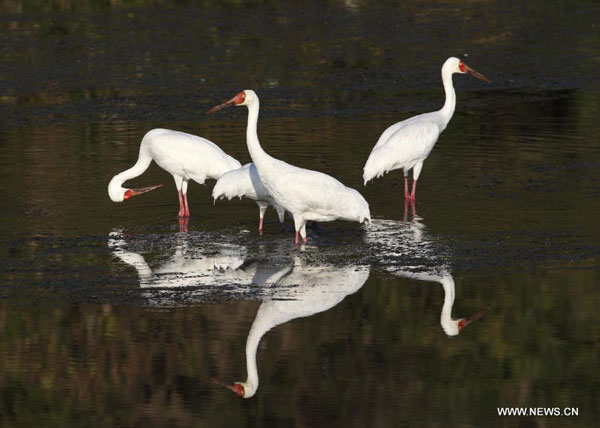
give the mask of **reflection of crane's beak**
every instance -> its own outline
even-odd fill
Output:
[[[205,377],[216,384],[224,387],[232,391],[238,395],[238,396],[243,397],[245,392],[243,386],[237,383],[229,384],[227,384],[215,378],[208,376]]]
[[[471,68],[465,64],[465,72],[474,76],[488,83],[492,83],[490,82],[492,81],[482,74]]]
[[[132,197],[132,196],[136,196],[145,193],[159,188],[163,186],[162,184],[158,184],[160,185],[156,185],[142,188],[130,189],[127,190],[125,199],[128,199]]]
[[[207,111],[207,114],[211,114],[222,109],[236,104],[236,97],[233,98],[223,103],[213,107]]]
[[[475,314],[467,318],[464,318],[460,321],[458,326],[460,331],[465,327],[471,323],[478,320],[488,313],[490,309],[491,308],[484,308]]]

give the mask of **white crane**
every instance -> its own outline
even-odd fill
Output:
[[[228,155],[220,148],[209,140],[193,135],[177,131],[162,129],[153,129],[145,134],[140,145],[138,160],[134,166],[114,176],[108,186],[108,192],[110,199],[114,202],[122,202],[132,197],[160,187],[160,185],[137,189],[122,188],[124,182],[140,175],[145,172],[153,160],[163,169],[170,173],[173,177],[179,194],[179,217],[190,217],[187,196],[188,180],[193,180],[202,185],[206,179],[217,179],[226,172],[241,167],[240,162]]]
[[[295,243],[299,244],[299,234],[303,237],[303,243],[307,243],[306,224],[308,220],[323,222],[341,219],[361,222],[370,221],[369,205],[361,194],[354,189],[347,187],[333,177],[323,173],[294,166],[270,156],[262,149],[257,134],[257,125],[259,110],[259,98],[253,90],[244,90],[231,99],[209,110],[209,114],[229,106],[247,106],[248,110],[247,139],[247,146],[261,180],[271,196],[276,203],[292,214],[295,225]]]
[[[282,229],[283,229],[285,210],[274,201],[265,187],[260,178],[254,163],[248,163],[240,168],[229,171],[221,176],[217,181],[213,189],[212,196],[215,201],[222,198],[226,198],[230,200],[236,197],[246,197],[256,202],[259,208],[259,234],[262,234],[264,214],[269,205],[273,206],[277,212]]]
[[[345,297],[354,293],[360,289],[369,277],[370,266],[333,266],[328,265],[314,266],[303,263],[296,258],[294,267],[288,270],[286,274],[280,276],[275,285],[280,292],[269,299],[264,300],[258,311],[247,338],[246,345],[246,357],[247,379],[243,382],[235,382],[231,384],[226,384],[214,378],[209,378],[214,382],[227,388],[244,398],[249,398],[255,395],[259,384],[259,377],[256,359],[258,346],[263,336],[274,327],[300,317],[307,317],[328,310],[341,302]]]
[[[404,173],[404,189],[405,199],[415,200],[416,192],[416,184],[425,160],[429,156],[441,133],[446,127],[453,115],[456,103],[456,97],[452,79],[453,73],[470,74],[489,83],[489,79],[466,65],[463,61],[451,56],[443,64],[441,74],[446,97],[445,104],[440,110],[415,116],[395,124],[385,130],[372,150],[364,167],[363,179],[365,185],[372,179],[383,175],[388,172],[402,168]],[[408,192],[408,172],[411,168],[413,172],[412,194]]]

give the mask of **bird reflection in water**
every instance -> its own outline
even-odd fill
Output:
[[[129,245],[122,230],[116,229],[109,233],[108,245],[114,255],[122,261],[136,269],[142,288],[175,288],[197,287],[203,285],[214,285],[236,283],[249,283],[253,276],[253,272],[241,268],[246,258],[245,247],[233,244],[221,244],[202,250],[195,247],[190,241],[190,235],[186,233],[180,233],[173,236],[175,240],[173,254],[157,268],[152,269],[142,255],[129,249]],[[161,241],[161,247],[169,247],[169,242]],[[149,244],[153,243],[153,238],[147,238]]]
[[[306,317],[328,310],[340,303],[345,297],[358,291],[364,284],[369,276],[370,268],[366,266],[317,266],[305,264],[297,257],[293,266],[280,276],[276,284],[276,292],[270,297],[265,299],[260,306],[249,333],[246,343],[246,355],[247,377],[245,381],[226,384],[214,378],[208,379],[231,390],[241,397],[248,398],[254,396],[259,385],[259,378],[256,360],[258,346],[262,338],[268,331],[277,326],[297,318]]]
[[[367,243],[376,247],[378,252],[383,255],[380,261],[382,268],[396,276],[423,281],[438,282],[443,286],[444,294],[444,301],[441,312],[440,323],[445,333],[449,336],[454,336],[460,333],[464,327],[479,319],[488,312],[489,308],[482,309],[473,315],[465,318],[452,318],[451,314],[455,299],[455,284],[450,267],[447,262],[447,249],[428,234],[427,229],[422,218],[417,215],[414,203],[406,201],[405,206],[404,221],[377,219],[372,220],[372,226],[367,230],[366,239]],[[410,205],[412,219],[409,220],[408,211]]]
[[[195,287],[191,294],[198,300],[212,291],[218,293],[223,298],[229,297],[238,290],[246,289],[253,284],[260,287],[260,291],[243,297],[262,300],[247,338],[246,353],[247,377],[245,381],[226,384],[214,378],[208,379],[233,391],[241,397],[250,398],[256,393],[259,383],[259,378],[256,361],[258,346],[263,336],[274,327],[297,318],[306,317],[331,309],[342,301],[345,297],[358,291],[369,277],[370,267],[353,265],[340,266],[327,264],[317,265],[305,262],[301,255],[296,254],[293,260],[286,256],[286,265],[269,258],[256,261],[245,261],[246,250],[244,246],[231,244],[223,245],[209,255],[194,254],[194,249],[189,242],[189,234],[183,233],[179,235],[174,254],[157,268],[152,270],[141,254],[129,250],[123,231],[115,230],[110,233],[108,244],[114,255],[137,270],[141,287],[150,288]],[[162,302],[155,297],[150,303]],[[227,285],[227,287],[208,287],[214,285]]]

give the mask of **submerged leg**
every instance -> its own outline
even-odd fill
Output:
[[[181,233],[186,233],[188,232],[189,218],[190,217],[179,217],[179,229]]]

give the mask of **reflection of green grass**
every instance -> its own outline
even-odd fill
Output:
[[[3,426],[78,426],[82,424],[134,426],[143,423],[194,426],[199,419],[211,426],[256,426],[272,420],[293,425],[309,420],[312,426],[325,425],[336,418],[351,426],[366,426],[372,421],[408,420],[425,426],[494,425],[496,406],[579,406],[581,417],[568,422],[581,426],[593,424],[597,416],[600,328],[594,291],[598,276],[591,270],[559,271],[541,267],[496,278],[494,271],[457,275],[457,297],[453,316],[464,315],[489,304],[493,311],[455,338],[445,337],[438,322],[443,296],[440,284],[396,279],[375,273],[360,293],[350,296],[330,311],[276,327],[263,338],[257,357],[262,382],[257,396],[246,402],[204,380],[203,374],[217,374],[229,381],[245,378],[244,340],[258,305],[253,302],[184,308],[161,311],[127,307],[93,306],[15,308],[5,302],[0,309],[2,364],[1,379]]]

